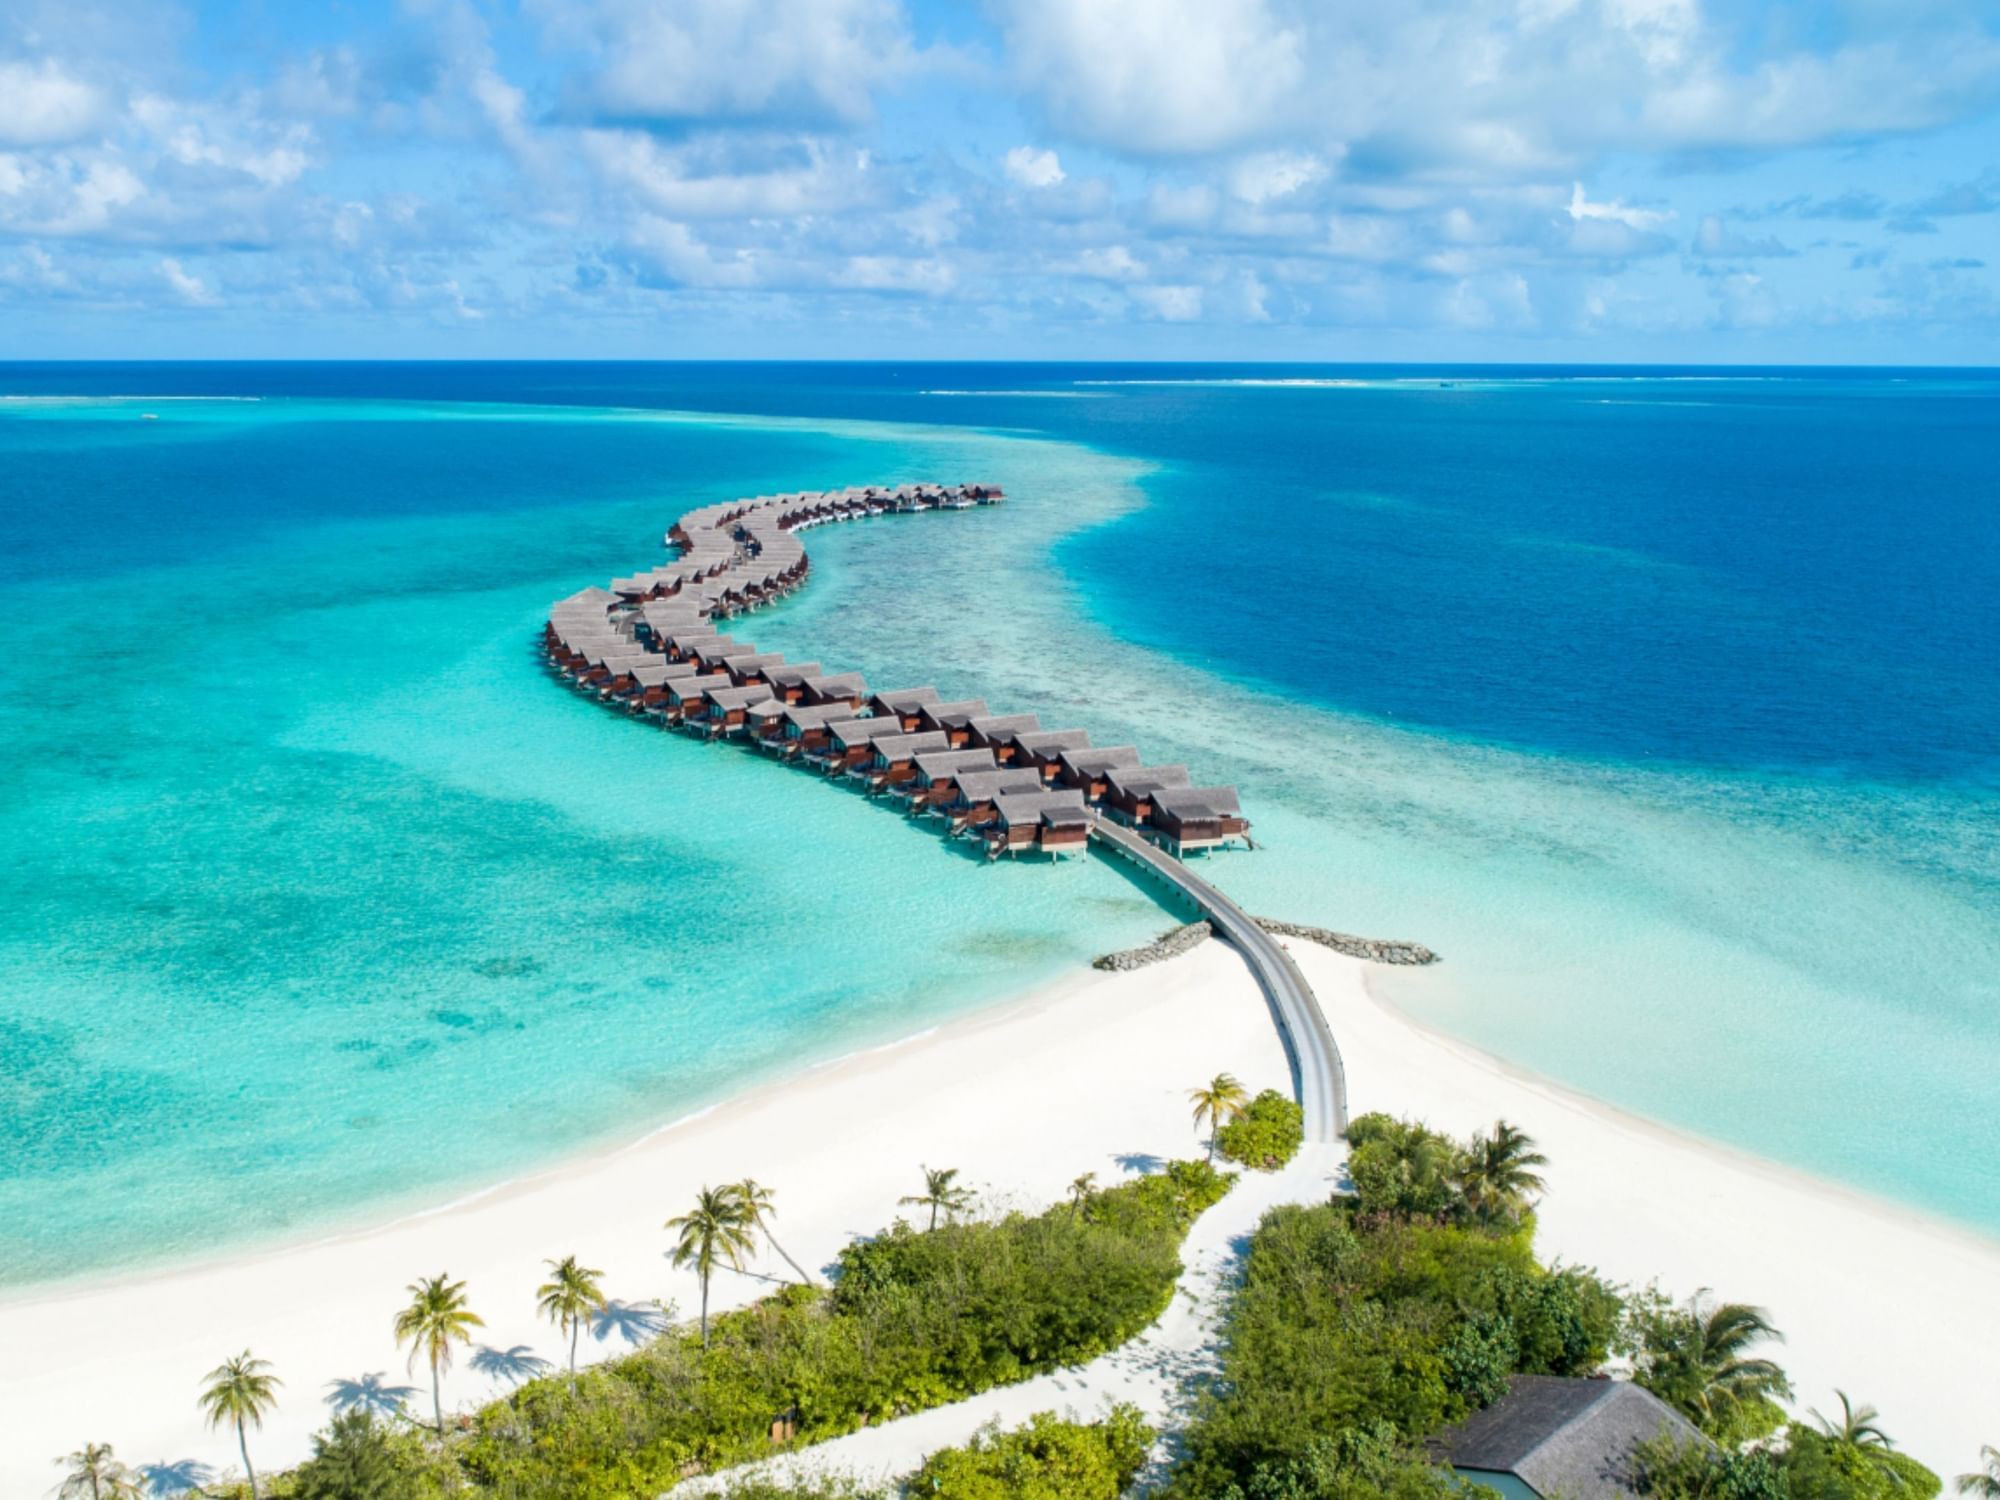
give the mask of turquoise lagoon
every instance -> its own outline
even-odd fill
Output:
[[[2000,1182],[1986,1100],[2000,1055],[1994,784],[1952,687],[1945,764],[1885,767],[1770,754],[1657,754],[1368,705],[1302,687],[1284,653],[1350,629],[1326,580],[1286,583],[1303,553],[1279,532],[1263,548],[1270,588],[1217,601],[1214,577],[1186,563],[1205,526],[1266,524],[1243,494],[1213,481],[1241,457],[1152,451],[1129,432],[1028,415],[1017,369],[976,412],[904,382],[882,396],[863,374],[809,400],[773,380],[729,411],[639,410],[631,384],[525,366],[486,390],[291,393],[239,374],[261,401],[85,399],[0,406],[0,580],[14,641],[0,674],[0,1280],[12,1285],[206,1255],[395,1214],[642,1132],[814,1061],[920,1030],[1151,934],[1164,920],[1145,894],[1100,862],[985,866],[861,799],[745,755],[644,729],[562,691],[539,668],[532,637],[551,599],[648,562],[680,509],[742,493],[962,474],[1005,483],[1007,506],[813,532],[811,586],[743,627],[765,648],[1034,710],[1241,784],[1265,848],[1212,859],[1208,871],[1257,910],[1440,947],[1444,967],[1383,976],[1385,993],[1435,1025],[1627,1108],[1977,1226],[2000,1230]],[[1561,566],[1611,592],[1638,567],[1663,611],[1741,597],[1719,570],[1552,534]],[[1394,528],[1366,545],[1392,577],[1413,536],[1478,589],[1446,513],[1382,489],[1325,503]],[[1402,618],[1379,596],[1376,629],[1478,676],[1495,669],[1434,610]],[[1037,410],[1122,405],[1063,371]],[[195,366],[121,388],[196,396],[220,377]],[[1649,714],[1601,704],[1578,720],[1640,738]],[[638,392],[657,408],[701,405],[672,379]],[[1403,681],[1348,647],[1358,678]],[[1510,691],[1562,696],[1542,675]]]

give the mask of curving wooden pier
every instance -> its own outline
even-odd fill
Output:
[[[1195,785],[1185,765],[1148,766],[1134,746],[1094,747],[1087,730],[1045,728],[1036,714],[992,712],[983,700],[946,701],[931,687],[874,692],[860,675],[766,653],[721,627],[787,595],[806,581],[810,564],[798,534],[812,527],[894,514],[971,509],[1003,500],[998,486],[917,484],[762,497],[702,507],[681,517],[666,534],[677,555],[658,567],[579,592],[553,605],[542,636],[546,656],[559,675],[609,705],[704,738],[736,740],[799,767],[851,781],[916,818],[937,818],[949,834],[979,841],[989,859],[1037,851],[1053,857],[1084,853],[1092,844],[1175,891],[1243,955],[1261,983],[1288,1055],[1309,1141],[1336,1140],[1348,1123],[1341,1057],[1320,1007],[1289,953],[1235,903],[1184,865],[1185,854],[1251,841],[1234,788]]]

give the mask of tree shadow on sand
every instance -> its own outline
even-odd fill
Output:
[[[219,1475],[211,1466],[191,1458],[178,1461],[137,1465],[137,1472],[145,1486],[145,1492],[150,1495],[164,1497],[198,1494],[217,1482]]]
[[[550,1361],[535,1354],[530,1346],[523,1344],[504,1350],[482,1345],[476,1347],[468,1362],[473,1369],[492,1378],[517,1385],[547,1373],[554,1367]]]
[[[656,1301],[629,1302],[613,1299],[594,1315],[590,1325],[590,1333],[593,1340],[604,1344],[616,1338],[631,1346],[636,1347],[659,1335],[668,1325],[671,1314]]]
[[[325,1402],[337,1416],[358,1410],[385,1417],[403,1416],[406,1405],[419,1394],[418,1387],[407,1385],[391,1385],[385,1372],[372,1372],[357,1377],[336,1379],[329,1382]]]

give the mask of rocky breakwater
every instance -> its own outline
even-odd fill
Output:
[[[1255,919],[1261,928],[1274,936],[1311,941],[1348,956],[1376,963],[1415,966],[1428,965],[1440,961],[1440,956],[1423,945],[1405,941],[1372,939],[1334,931],[1326,928],[1259,917]]]
[[[1385,964],[1420,966],[1439,962],[1439,955],[1421,944],[1405,941],[1371,939],[1311,925],[1255,917],[1258,926],[1274,936],[1315,942],[1349,957]],[[1208,921],[1198,921],[1168,930],[1152,943],[1099,956],[1092,961],[1095,969],[1119,973],[1139,969],[1179,956],[1210,938],[1214,932]]]
[[[1170,929],[1154,942],[1135,948],[1104,954],[1093,960],[1093,967],[1099,970],[1118,972],[1134,970],[1173,958],[1192,949],[1212,936],[1213,930],[1208,921],[1199,921]]]

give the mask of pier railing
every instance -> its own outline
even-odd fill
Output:
[[[1348,1109],[1344,1067],[1339,1049],[1315,995],[1288,951],[1225,894],[1178,861],[1122,825],[1100,817],[1090,834],[1100,849],[1131,862],[1153,879],[1169,885],[1197,908],[1216,931],[1244,957],[1263,988],[1292,1069],[1295,1092],[1302,1109],[1305,1140],[1326,1142],[1338,1139],[1348,1126]]]

